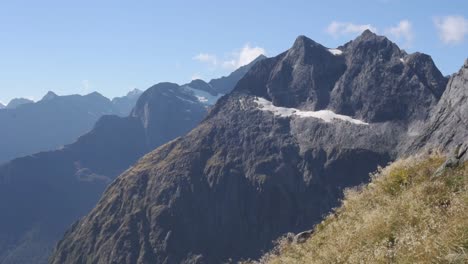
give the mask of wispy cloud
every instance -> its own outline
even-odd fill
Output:
[[[411,47],[414,37],[414,35],[412,25],[410,21],[408,20],[401,20],[398,24],[397,26],[388,28],[385,32],[392,36],[397,40],[402,40],[403,42],[403,46],[407,47]]]
[[[252,48],[248,42],[239,52],[233,52],[231,55],[232,58],[228,60],[223,62],[223,66],[226,68],[232,69],[236,69],[240,67],[248,64],[254,60],[259,56],[263,54],[264,56],[266,53],[265,49],[257,46]]]
[[[349,22],[332,21],[327,27],[326,30],[327,33],[336,38],[343,36],[351,35],[355,35],[361,33],[367,29],[368,29],[374,32],[377,32],[377,28],[373,26],[370,24],[356,24]]]
[[[216,55],[208,53],[199,53],[191,59],[204,63],[206,63],[211,66],[216,68],[220,67],[228,69],[236,69],[240,67],[248,64],[261,55],[265,55],[266,53],[265,49],[261,47],[257,46],[251,46],[248,42],[240,49],[229,53],[229,55],[223,59],[219,59]]]
[[[438,32],[439,36],[443,43],[448,44],[459,44],[463,42],[466,35],[468,35],[468,19],[466,19],[462,16],[446,16],[444,17],[438,17],[434,18],[434,24]]]

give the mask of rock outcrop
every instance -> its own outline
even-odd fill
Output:
[[[421,131],[415,141],[409,146],[409,153],[414,153],[426,149],[438,149],[447,152],[451,151],[461,144],[468,144],[468,58],[459,72],[451,76],[446,89],[436,107],[432,110],[430,119],[427,125],[421,125],[418,131]]]

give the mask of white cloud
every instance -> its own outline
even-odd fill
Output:
[[[257,46],[256,47],[252,47],[247,43],[241,50],[240,52],[234,52],[232,55],[233,58],[224,62],[222,66],[229,68],[236,69],[240,67],[248,64],[254,60],[259,56],[266,53],[265,49],[262,48]]]
[[[448,44],[458,44],[464,41],[465,35],[468,35],[468,20],[461,16],[447,16],[441,17],[434,18],[434,23],[439,34],[439,36],[443,43]]]
[[[193,59],[202,62],[207,63],[214,67],[220,66],[224,68],[231,69],[236,69],[240,67],[248,64],[261,55],[266,53],[265,49],[257,46],[253,47],[248,43],[243,46],[243,48],[237,51],[231,52],[229,56],[228,56],[223,60],[221,60],[215,55],[207,53],[201,53],[193,57]]]
[[[390,28],[386,30],[387,33],[395,38],[395,39],[404,41],[403,45],[407,47],[410,47],[414,38],[414,34],[412,29],[412,25],[410,21],[406,20],[401,20],[398,25],[394,27],[390,27]]]
[[[377,32],[377,28],[373,26],[370,24],[356,24],[348,22],[346,22],[332,21],[328,26],[326,29],[326,32],[336,38],[347,35],[354,35],[359,34],[368,29],[375,33]]]
[[[214,55],[206,53],[201,53],[193,57],[193,59],[201,62],[208,63],[214,66],[215,66],[218,64],[218,60],[216,55]]]

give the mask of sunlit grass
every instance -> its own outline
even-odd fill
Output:
[[[277,248],[262,258],[260,263],[468,263],[468,166],[467,162],[454,169],[447,169],[443,175],[435,178],[434,173],[444,160],[440,155],[429,157],[414,157],[398,161],[376,173],[368,185],[346,190],[342,205],[315,227],[313,236],[302,244],[291,243],[286,239],[279,240]]]

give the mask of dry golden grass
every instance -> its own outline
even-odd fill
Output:
[[[441,177],[433,177],[434,171],[445,161],[440,155],[430,157],[414,157],[396,162],[373,175],[371,183],[365,186],[347,190],[342,205],[315,227],[314,234],[303,244],[289,243],[286,239],[280,240],[276,249],[262,258],[260,263],[468,263],[468,162],[455,169],[448,169]]]

